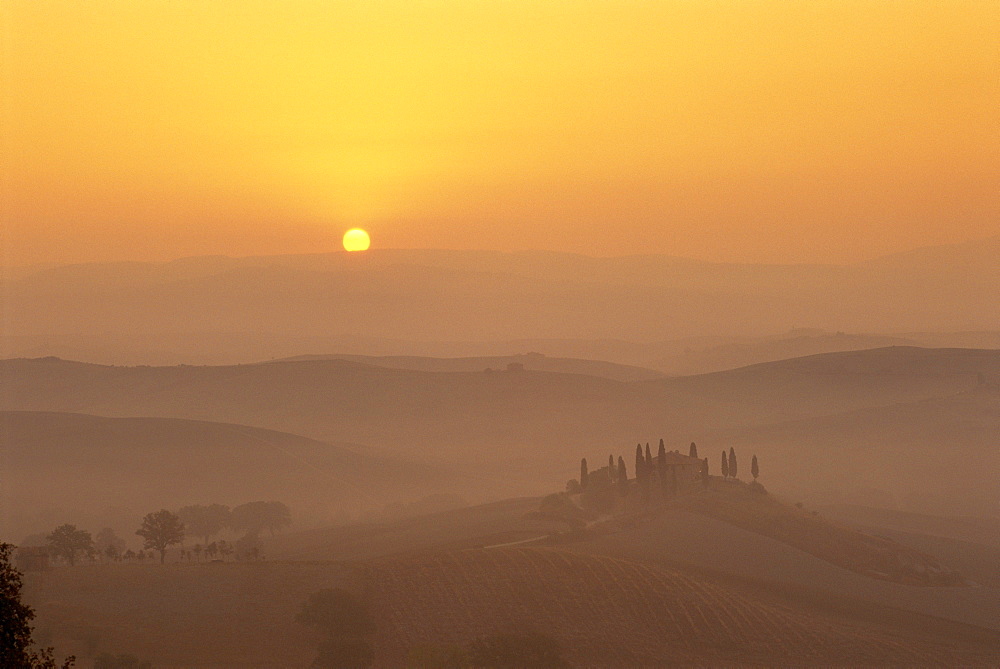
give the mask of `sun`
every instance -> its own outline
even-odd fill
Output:
[[[359,251],[364,251],[368,249],[370,245],[370,236],[365,230],[358,228],[352,228],[345,233],[343,237],[343,245],[346,251],[350,252]]]

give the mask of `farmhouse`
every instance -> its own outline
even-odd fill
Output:
[[[694,482],[698,480],[701,473],[703,462],[701,459],[687,455],[676,451],[670,451],[665,453],[665,465],[668,471],[672,473],[676,478],[678,485],[686,485]],[[657,461],[654,457],[654,465]]]

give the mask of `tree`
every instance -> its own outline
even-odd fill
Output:
[[[84,530],[78,530],[75,525],[65,524],[55,529],[47,538],[48,543],[53,553],[66,559],[71,565],[75,564],[77,551],[87,551],[93,548],[93,541],[90,533]]]
[[[650,445],[647,441],[645,448],[645,466],[647,474],[651,474],[653,470],[653,460],[650,449]]]
[[[635,477],[637,482],[641,482],[645,477],[645,462],[641,444],[637,444],[635,458]]]
[[[210,505],[192,505],[181,508],[177,513],[184,525],[188,534],[203,538],[205,544],[209,544],[209,539],[231,524],[231,511],[228,506],[219,504]]]
[[[668,486],[667,471],[666,453],[664,441],[661,439],[659,444],[659,448],[656,462],[658,475],[660,481],[661,491],[664,497],[669,496],[671,491]]]
[[[374,652],[366,638],[375,632],[375,625],[365,604],[345,589],[321,589],[309,596],[296,617],[298,623],[315,628],[327,637],[319,646],[319,653],[312,667],[369,667],[374,658]]]
[[[157,550],[160,554],[160,563],[163,564],[167,547],[171,545],[181,543],[185,535],[185,529],[184,525],[178,516],[164,508],[157,512],[147,514],[144,518],[140,529],[135,532],[144,539],[143,548]]]
[[[751,472],[752,476],[755,482],[759,474],[759,470],[757,456],[754,454],[752,457],[751,468]]]
[[[689,449],[689,456],[695,458],[699,457],[698,456],[697,447],[695,442],[691,442]]]
[[[580,468],[581,468],[580,479],[580,489],[586,489],[588,482],[588,469],[587,462],[586,458],[582,458]]]
[[[125,550],[126,546],[125,542],[110,528],[103,528],[97,535],[94,542],[96,550],[111,560],[117,561]]]
[[[220,555],[223,560],[224,560],[236,550],[232,545],[232,544],[224,540],[219,540],[217,548]]]
[[[616,480],[618,485],[620,494],[624,497],[628,494],[628,480],[626,466],[623,457],[619,455]]]
[[[702,461],[701,474],[704,487],[708,487],[710,483],[710,477],[708,459],[707,457]]]
[[[721,468],[724,479],[727,479],[729,475],[729,469],[727,459],[727,455],[724,449],[722,452]]]
[[[729,475],[734,478],[737,478],[738,473],[737,466],[737,461],[734,449],[731,447],[729,451]]]
[[[616,480],[616,468],[614,459],[614,455],[609,454],[608,467],[609,476],[610,482],[614,483]]]
[[[21,601],[22,575],[11,563],[10,559],[14,548],[12,544],[0,543],[0,667],[10,667],[20,669],[55,669],[60,666],[65,669],[73,665],[75,658],[70,656],[59,666],[54,659],[52,648],[33,651],[29,649],[33,646],[31,621],[35,618],[34,610]]]
[[[231,528],[240,531],[245,531],[249,534],[258,534],[265,529],[269,530],[272,536],[278,530],[291,524],[291,514],[287,506],[280,502],[274,501],[257,501],[240,505],[232,509],[231,522]]]

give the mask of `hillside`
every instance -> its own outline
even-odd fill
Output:
[[[231,505],[262,499],[277,499],[289,505],[299,523],[328,524],[339,515],[384,507],[388,500],[407,499],[427,490],[445,475],[424,464],[387,461],[368,455],[357,445],[317,441],[299,436],[240,425],[164,418],[106,418],[77,414],[30,412],[0,412],[0,432],[3,442],[4,513],[0,536],[17,543],[30,532],[49,531],[62,522],[80,523],[96,532],[95,522],[117,527],[126,536],[131,535],[143,514],[165,507],[175,509],[188,504],[221,503]]]
[[[234,423],[298,434],[322,441],[360,443],[387,457],[416,458],[438,462],[449,457],[478,477],[467,481],[479,500],[537,493],[574,474],[572,462],[583,455],[605,459],[608,452],[628,452],[636,442],[665,438],[669,448],[684,448],[695,439],[713,459],[722,446],[737,445],[743,458],[758,452],[769,487],[807,486],[815,491],[826,485],[853,493],[855,471],[870,476],[887,466],[883,453],[860,447],[884,421],[894,420],[902,427],[886,454],[919,443],[927,456],[911,457],[905,467],[914,469],[914,477],[893,477],[881,485],[903,501],[927,478],[925,463],[941,455],[940,443],[927,438],[954,424],[963,455],[947,474],[953,501],[977,514],[994,488],[986,470],[964,466],[994,457],[990,441],[995,401],[988,387],[966,395],[980,380],[1000,378],[1000,351],[891,348],[814,356],[706,375],[625,383],[592,376],[526,370],[518,372],[429,372],[383,368],[344,360],[316,360],[219,367],[109,367],[49,359],[0,361],[3,388],[0,409],[77,412],[109,416],[156,416]],[[893,418],[904,404],[954,396],[937,402],[937,411],[912,410],[908,417]],[[825,449],[800,446],[825,442],[851,449],[852,458],[830,461]],[[858,440],[846,440],[837,420],[858,425]],[[503,466],[504,477],[481,476],[484,467]],[[870,412],[871,419],[858,421],[847,414],[861,410]],[[978,491],[963,482],[982,482]]]
[[[38,636],[57,647],[60,654],[77,654],[79,666],[92,666],[92,657],[101,652],[130,653],[159,667],[306,667],[314,657],[317,640],[312,632],[295,622],[295,615],[309,595],[322,588],[342,587],[361,592],[364,580],[355,570],[333,563],[225,563],[149,565],[87,565],[26,574],[24,600],[37,610],[35,625]]]
[[[756,591],[677,568],[547,549],[497,548],[405,556],[359,564],[283,562],[153,565],[89,565],[27,574],[24,599],[38,610],[37,627],[41,637],[86,661],[100,651],[132,653],[159,666],[304,666],[313,658],[319,638],[293,621],[305,597],[321,588],[344,587],[364,598],[373,611],[377,629],[374,641],[379,666],[402,666],[411,647],[462,643],[514,626],[531,626],[561,643],[565,657],[576,665],[632,666],[664,663],[762,665],[812,663],[836,664],[995,665],[997,635],[976,628],[903,616],[871,620]]]
[[[985,386],[957,395],[868,408],[757,427],[724,431],[711,436],[742,454],[757,453],[769,479],[787,482],[788,493],[815,504],[854,501],[939,515],[979,515],[996,517],[1000,511],[1000,483],[992,473],[1000,470],[1000,449],[996,447],[1000,426],[1000,391]]]
[[[372,564],[372,595],[379,618],[387,622],[377,637],[378,656],[385,665],[399,665],[407,649],[418,643],[461,644],[512,625],[526,625],[557,638],[571,664],[610,666],[649,666],[657,664],[928,664],[993,660],[997,656],[984,645],[969,655],[932,637],[909,634],[877,625],[857,625],[798,606],[769,604],[749,599],[709,581],[692,577],[676,570],[609,558],[538,549],[504,548],[437,554]]]
[[[376,356],[341,354],[294,356],[286,361],[331,360],[346,360],[386,368],[433,372],[481,372],[485,370],[504,371],[511,365],[519,365],[526,370],[585,375],[626,382],[631,381],[656,379],[665,377],[662,373],[650,369],[601,361],[552,357],[537,353],[529,353],[520,355],[463,357],[455,358],[439,358],[424,356]]]

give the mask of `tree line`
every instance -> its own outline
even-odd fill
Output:
[[[256,501],[234,507],[218,504],[186,506],[174,512],[164,509],[146,514],[135,534],[142,538],[142,548],[138,550],[126,549],[126,543],[110,528],[104,528],[94,538],[89,531],[65,523],[43,537],[49,555],[74,566],[78,559],[103,560],[115,562],[154,559],[157,553],[162,564],[169,547],[183,543],[186,537],[202,538],[203,543],[197,543],[190,549],[181,548],[181,559],[224,559],[234,554],[240,559],[256,559],[260,558],[259,535],[266,530],[272,534],[291,524],[291,512],[284,503],[276,501]],[[245,534],[235,542],[209,540],[226,529]],[[25,544],[34,544],[33,539]]]

